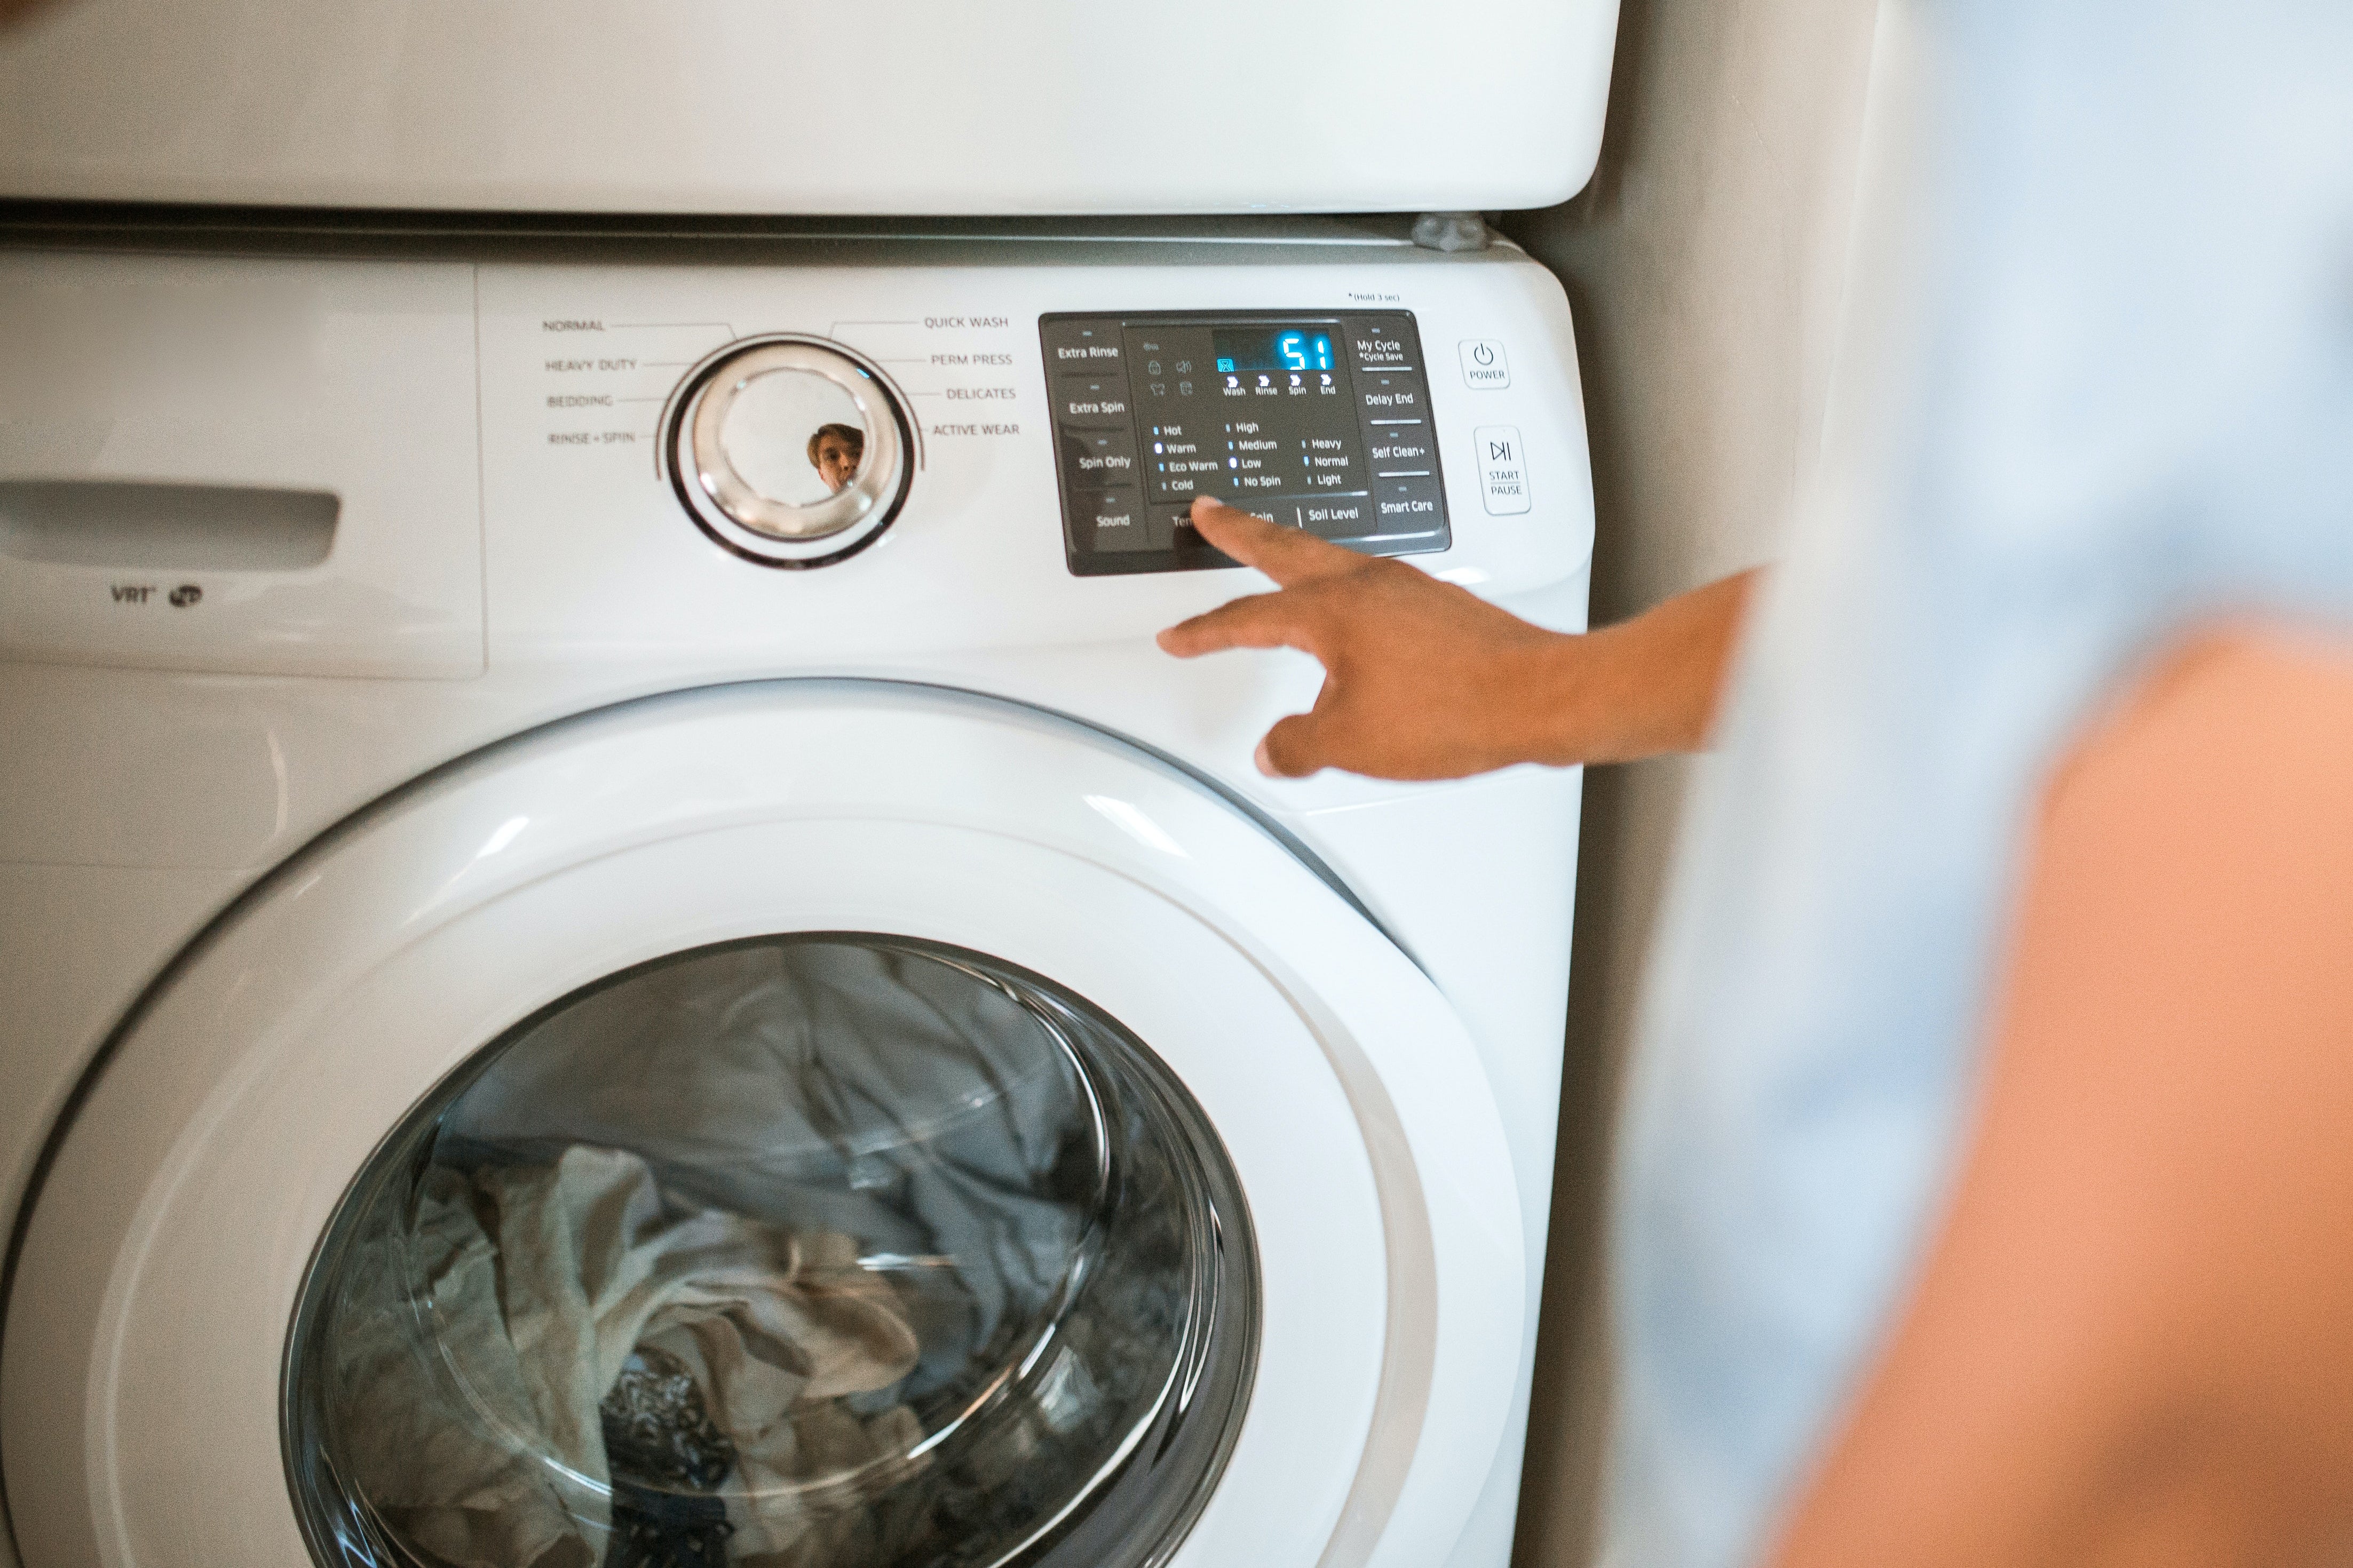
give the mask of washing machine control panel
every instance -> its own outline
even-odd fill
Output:
[[[1410,312],[1142,312],[1043,314],[1039,322],[1053,423],[1069,571],[1078,575],[1170,572],[1235,564],[1200,538],[1188,519],[1191,502],[1201,494],[1370,554],[1400,554],[1447,550],[1451,538],[1419,335]]]

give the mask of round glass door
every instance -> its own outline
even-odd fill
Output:
[[[892,1568],[928,1565],[1151,1568],[1174,1552],[1213,1489],[1238,1432],[1251,1383],[1258,1322],[1256,1254],[1237,1175],[1216,1132],[1186,1089],[1143,1044],[1078,996],[975,953],[892,937],[772,937],[695,951],[636,969],[562,1000],[480,1052],[387,1137],[343,1199],[322,1243],[289,1341],[283,1395],[288,1466],[306,1535],[322,1563],[438,1568]]]

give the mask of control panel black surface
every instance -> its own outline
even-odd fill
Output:
[[[1155,312],[1042,315],[1040,334],[1052,413],[1070,571],[1083,575],[1161,572],[1234,565],[1190,526],[1189,505],[1200,494],[1372,554],[1401,554],[1445,550],[1451,542],[1418,331],[1410,312]]]

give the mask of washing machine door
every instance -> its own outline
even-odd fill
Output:
[[[58,1138],[22,1234],[0,1352],[0,1464],[25,1567],[678,1564],[1329,1565],[1441,1561],[1483,1483],[1503,1426],[1523,1327],[1520,1221],[1499,1121],[1471,1041],[1430,982],[1293,843],[1173,763],[1072,722],[989,700],[874,682],[733,686],[627,705],[537,731],[423,780],[332,831],[233,907],[162,979],[117,1038]]]

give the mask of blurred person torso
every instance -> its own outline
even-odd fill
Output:
[[[1618,1158],[1615,1310],[1620,1377],[1607,1561],[1612,1568],[1725,1568],[1757,1559],[1868,1364],[1923,1255],[1962,1148],[2027,827],[2051,769],[2103,702],[2195,628],[2248,616],[2353,631],[2353,8],[2316,0],[2197,5],[1898,0],[1883,7],[1857,309],[1832,416],[1838,452],[1758,614],[1684,842],[1646,1004]]]

